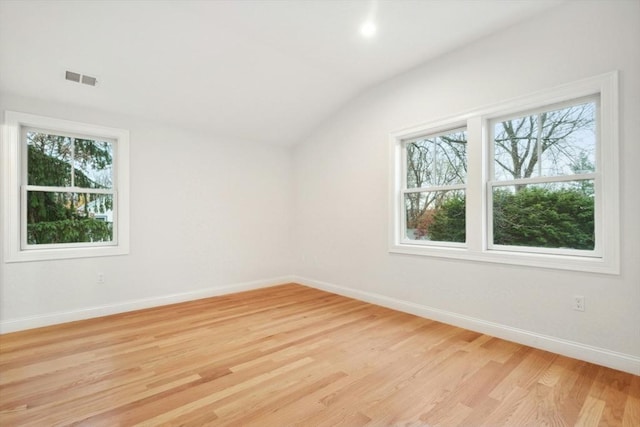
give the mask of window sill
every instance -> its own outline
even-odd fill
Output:
[[[523,266],[528,267],[552,269],[616,275],[621,273],[619,265],[611,262],[607,262],[602,258],[579,256],[540,254],[491,250],[474,251],[467,248],[451,247],[429,247],[421,245],[399,244],[389,246],[389,253],[396,254],[413,255],[455,260]]]
[[[26,262],[39,261],[56,260],[80,258],[97,257],[124,255],[129,254],[129,248],[120,245],[118,246],[80,247],[68,248],[42,249],[31,249],[7,254],[5,261],[9,263],[16,262]]]

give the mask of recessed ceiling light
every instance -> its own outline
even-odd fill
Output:
[[[361,35],[366,38],[372,38],[376,33],[377,29],[375,23],[371,21],[366,21],[361,25],[360,30]]]

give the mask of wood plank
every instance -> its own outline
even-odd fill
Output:
[[[581,425],[640,426],[640,381],[639,377],[366,303],[294,284],[257,290],[14,333],[0,336],[0,425],[5,426],[78,425],[92,426],[133,425],[315,426],[452,425]]]

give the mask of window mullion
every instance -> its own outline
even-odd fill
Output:
[[[71,187],[75,187],[75,143],[76,139],[74,138],[70,138],[71,140],[71,149],[70,158],[71,178]]]
[[[536,116],[537,135],[536,136],[536,153],[538,161],[537,160],[538,171],[538,175],[542,177],[542,147],[541,143],[542,131],[542,122],[541,118],[542,114],[538,113]]]
[[[467,136],[468,140],[467,149],[467,163],[466,208],[466,240],[469,251],[478,252],[482,251],[484,236],[485,222],[483,204],[484,206],[484,172],[485,172],[483,151],[484,147],[483,134],[483,121],[481,117],[472,117],[467,120]]]

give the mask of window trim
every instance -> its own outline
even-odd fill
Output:
[[[610,274],[620,274],[620,220],[618,122],[618,71],[592,77],[441,119],[390,133],[389,208],[388,251],[392,253],[536,267]],[[599,256],[590,256],[554,253],[550,251],[531,252],[504,246],[492,249],[489,244],[488,223],[490,216],[488,211],[490,170],[492,160],[489,156],[492,151],[489,125],[492,120],[596,95],[600,96],[599,127],[599,137],[597,151],[598,171],[600,184],[596,189],[596,197],[600,199],[600,209],[596,209],[595,227],[600,239],[598,243]],[[468,137],[467,156],[466,231],[467,247],[460,247],[410,244],[402,240],[402,206],[399,195],[402,188],[403,158],[402,141],[466,124]]]
[[[129,254],[129,130],[119,129],[18,112],[5,111],[5,118],[2,147],[3,167],[3,215],[4,254],[5,262],[18,262],[120,255]],[[85,137],[101,138],[114,141],[114,181],[112,189],[116,208],[114,212],[114,234],[113,241],[87,244],[33,245],[23,246],[25,221],[21,221],[26,201],[25,192],[27,187],[23,182],[23,175],[26,171],[26,160],[22,137],[25,127],[50,132],[59,132],[65,135],[81,135]]]
[[[603,238],[602,233],[602,227],[599,226],[600,212],[602,208],[602,197],[600,189],[601,174],[600,170],[601,166],[600,157],[601,148],[600,125],[600,96],[595,94],[584,97],[575,98],[554,104],[547,104],[539,108],[516,112],[502,116],[493,116],[486,119],[487,140],[489,144],[487,155],[487,163],[488,171],[486,200],[487,210],[487,249],[491,251],[535,253],[584,257],[601,258],[602,254],[600,247]],[[569,107],[582,104],[588,102],[594,102],[596,106],[596,115],[597,125],[596,129],[597,141],[595,157],[596,171],[587,173],[541,176],[526,178],[499,180],[495,178],[495,163],[494,124],[499,122]],[[593,250],[567,249],[530,246],[501,245],[493,242],[493,190],[497,187],[505,187],[522,184],[527,185],[568,182],[583,180],[594,180],[594,224],[595,246]]]

